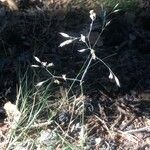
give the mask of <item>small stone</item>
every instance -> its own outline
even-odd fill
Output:
[[[67,123],[69,120],[69,114],[66,110],[66,113],[64,110],[62,113],[61,111],[58,117],[58,121],[61,123]]]

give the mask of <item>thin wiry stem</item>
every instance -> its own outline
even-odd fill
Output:
[[[89,54],[88,56],[82,67],[77,75],[75,79],[77,79],[82,72],[82,71],[84,68],[90,56]],[[75,82],[74,80],[70,87],[67,93],[68,95],[73,86]]]
[[[94,49],[102,34],[104,30],[103,26],[100,34],[99,34],[93,46],[93,50]]]
[[[111,69],[103,60],[96,56],[96,60],[97,59],[105,65],[114,76],[115,76],[115,75]]]
[[[90,25],[90,29],[89,32],[87,36],[88,41],[89,45],[88,43],[89,47],[90,48],[91,48],[90,37],[93,26],[93,19]]]
[[[83,80],[86,74],[89,67],[91,63],[93,58],[91,57],[93,56],[91,56],[86,68],[85,69],[85,70],[82,76],[80,81],[80,85],[82,85]]]

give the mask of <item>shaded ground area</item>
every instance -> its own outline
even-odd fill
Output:
[[[137,149],[143,148],[144,149],[149,148],[150,141],[149,136],[150,129],[143,129],[141,133],[136,134],[136,131],[132,131],[133,135],[130,140],[125,137],[120,136],[121,132],[115,137],[116,143],[110,138],[111,134],[107,128],[115,128],[125,132],[128,130],[145,126],[150,126],[149,115],[150,117],[150,70],[149,66],[150,62],[150,8],[149,4],[143,5],[143,2],[135,12],[129,12],[123,11],[110,15],[111,22],[102,35],[101,39],[94,48],[97,49],[96,54],[108,64],[116,74],[121,83],[121,88],[119,88],[112,82],[108,78],[109,75],[107,69],[101,64],[97,64],[93,63],[86,76],[85,83],[85,96],[83,99],[85,102],[85,110],[86,122],[90,130],[89,135],[89,142],[92,150],[92,139],[100,134],[110,144],[112,149],[120,149],[121,146],[124,149],[132,148]],[[83,46],[78,43],[69,45],[64,48],[58,48],[59,44],[63,41],[58,32],[68,33],[69,35],[78,36],[82,33],[86,33],[89,29],[89,22],[90,24],[88,10],[76,8],[68,12],[65,12],[60,9],[55,12],[40,9],[40,2],[38,5],[34,4],[34,7],[38,6],[38,8],[28,11],[22,6],[22,10],[13,12],[1,7],[0,12],[0,86],[0,91],[1,109],[0,113],[1,119],[5,118],[2,108],[7,101],[15,102],[17,91],[19,72],[20,66],[22,71],[31,66],[33,62],[33,55],[37,56],[42,60],[54,63],[56,74],[65,74],[70,77],[74,78],[84,61],[86,60],[87,54],[82,55],[77,50]],[[101,13],[98,9],[98,16],[91,35],[91,43],[95,41],[95,36],[100,33],[101,23]],[[69,116],[71,115],[60,111],[56,118],[64,118],[58,116]],[[62,85],[66,88],[71,85],[65,83]],[[60,123],[68,121],[62,119],[58,119]],[[103,142],[103,147],[107,148],[107,143]],[[104,119],[101,120],[95,116],[98,115]],[[90,109],[91,105],[94,109]],[[75,91],[78,95],[78,90]]]

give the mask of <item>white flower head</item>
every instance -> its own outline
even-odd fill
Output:
[[[78,50],[78,52],[82,53],[86,51],[88,49],[82,49]]]
[[[41,63],[40,59],[38,57],[34,56],[35,60],[40,63]]]
[[[41,63],[45,68],[47,64],[47,62],[41,62]]]
[[[40,66],[36,65],[31,65],[31,67],[38,68]]]
[[[55,65],[53,63],[49,63],[47,66],[47,67],[51,67]]]
[[[113,79],[113,75],[111,71],[110,70],[109,79]]]
[[[92,49],[91,50],[92,59],[95,60],[96,58],[95,51],[96,50]]]
[[[61,47],[62,47],[71,43],[75,40],[71,39],[68,39],[70,40],[67,40],[63,42],[58,46]]]
[[[66,38],[70,38],[72,37],[67,34],[62,32],[61,32],[59,34]]]
[[[110,69],[109,72],[110,70],[109,79],[113,80],[111,79],[114,79],[118,87],[120,87],[121,86],[118,78],[117,79],[117,75],[116,77],[115,75]]]
[[[55,83],[59,85],[60,83],[60,81],[56,79],[55,78],[54,83]]]
[[[120,83],[118,78],[115,76],[114,78],[116,83],[118,87],[120,87]]]
[[[65,81],[67,80],[66,75],[67,74],[63,74],[62,77]]]
[[[36,86],[37,87],[43,86],[42,85],[46,82],[44,81],[37,83]]]
[[[95,14],[94,10],[90,10],[90,17],[93,22],[96,18],[96,12]]]
[[[81,38],[80,38],[82,42],[84,42],[85,43],[86,41],[86,37],[82,34],[81,33]]]

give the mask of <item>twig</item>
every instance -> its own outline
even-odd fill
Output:
[[[30,129],[39,128],[41,128],[45,126],[51,125],[52,121],[47,121],[47,122],[36,124],[31,126]]]
[[[31,130],[38,128],[40,128],[51,125],[52,121],[48,121],[46,122],[32,125],[29,127],[28,128],[24,127],[20,129],[19,128],[19,132],[21,130],[28,130],[26,129],[30,130],[33,129]]]
[[[97,116],[95,114],[95,116],[104,126],[104,127],[107,131],[111,137],[112,138],[113,137],[110,131],[110,130],[104,121],[105,120],[103,120]]]
[[[149,132],[150,132],[150,126],[145,126],[147,127],[138,128],[140,129],[135,129],[127,131],[122,132],[124,133],[128,133],[131,134],[139,132],[146,132],[144,131]]]
[[[130,126],[132,122],[136,119],[135,115],[128,123],[123,126],[121,130],[123,131],[125,129],[129,126]]]
[[[137,142],[141,141],[137,138],[139,137],[136,137],[136,136],[129,133],[128,133],[118,130],[118,134],[122,136],[120,137],[122,137],[126,139],[129,141],[131,141],[137,144],[139,143]]]

